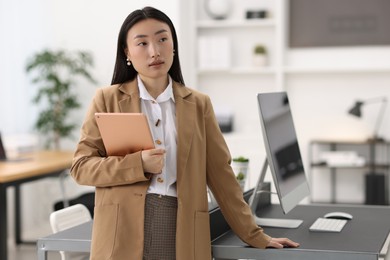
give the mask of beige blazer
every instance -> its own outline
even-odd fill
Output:
[[[211,259],[211,250],[207,190],[207,186],[211,189],[220,206],[226,220],[237,235],[248,244],[255,247],[264,248],[271,239],[255,223],[250,209],[243,199],[241,188],[237,182],[230,165],[231,159],[227,146],[219,129],[209,97],[205,95],[174,82],[173,87],[176,109],[177,131],[177,186],[178,206],[176,244],[178,260],[204,260]],[[150,182],[144,175],[140,152],[120,157],[112,156],[106,157],[104,146],[94,116],[94,112],[140,112],[140,100],[137,80],[104,88],[98,90],[90,107],[81,130],[81,137],[74,156],[71,174],[78,184],[96,186],[94,222],[92,237],[91,260],[120,260],[141,260],[143,255],[144,208],[146,191]]]

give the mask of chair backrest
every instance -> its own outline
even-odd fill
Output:
[[[86,206],[85,206],[81,204],[77,204],[51,213],[50,216],[50,222],[53,232],[56,233],[63,230],[68,229],[75,226],[86,222],[91,220],[91,216],[89,211]]]
[[[87,207],[82,204],[76,204],[51,213],[50,216],[50,222],[53,233],[56,233],[70,228],[89,221],[92,219],[91,215]],[[67,252],[60,251],[61,257],[62,260],[79,259],[89,259],[89,253]]]

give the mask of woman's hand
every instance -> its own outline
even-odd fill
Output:
[[[152,149],[148,150],[143,150],[141,154],[142,156],[142,161],[144,172],[146,172],[154,174],[160,174],[162,171],[164,164],[164,158],[165,150],[163,149]]]
[[[299,243],[297,243],[287,238],[272,238],[268,244],[267,247],[278,248],[278,249],[286,247],[291,247],[296,248],[294,247],[299,247]]]

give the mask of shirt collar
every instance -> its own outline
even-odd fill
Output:
[[[173,102],[175,102],[172,85],[172,79],[168,74],[168,78],[169,80],[168,85],[164,91],[164,92],[159,95],[156,100],[158,103],[161,102],[165,102],[171,99],[172,99]],[[140,94],[140,98],[144,100],[154,100],[154,98],[150,95],[142,81],[139,75],[137,75],[137,78],[138,86]]]

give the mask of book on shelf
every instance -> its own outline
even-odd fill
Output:
[[[201,36],[198,40],[198,68],[202,70],[203,69],[231,69],[231,41],[229,37],[219,36]]]

